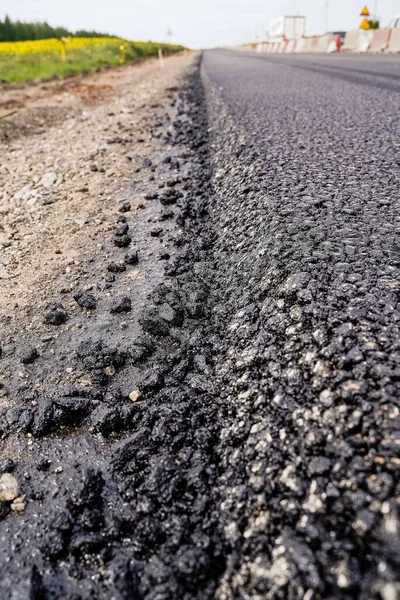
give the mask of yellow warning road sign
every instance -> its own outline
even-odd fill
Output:
[[[363,19],[362,23],[360,25],[360,29],[369,30],[371,28],[371,24],[370,23],[367,19]]]
[[[367,6],[365,6],[362,11],[361,10],[360,16],[366,16],[364,17],[370,16],[370,13]]]

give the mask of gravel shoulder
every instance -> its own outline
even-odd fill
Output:
[[[2,167],[3,271],[0,402],[2,446],[0,456],[0,596],[21,600],[111,598],[210,597],[223,564],[223,553],[218,540],[214,494],[216,473],[213,454],[218,428],[211,377],[212,359],[209,336],[201,333],[207,310],[207,282],[200,269],[211,232],[202,224],[208,182],[205,108],[195,56],[168,58],[162,72],[155,63],[118,72],[114,89],[88,110],[81,99],[68,102],[68,117],[56,125],[51,121],[28,136],[5,136]],[[28,108],[18,116],[29,122]]]

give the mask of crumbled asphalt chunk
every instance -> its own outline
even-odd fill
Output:
[[[167,252],[161,252],[159,255],[159,259],[162,260],[169,260],[170,258],[170,254]]]
[[[131,203],[129,202],[124,202],[120,208],[119,209],[120,212],[129,212],[131,209]]]
[[[74,299],[80,307],[85,309],[92,310],[96,309],[97,303],[95,297],[91,293],[84,291],[77,291],[73,296]]]
[[[1,521],[7,517],[11,510],[9,502],[6,502],[0,501],[0,521]]]
[[[153,391],[158,391],[163,387],[164,383],[164,376],[160,373],[154,370],[150,370],[142,375],[138,383],[138,387],[140,391],[144,392]]]
[[[127,312],[131,311],[132,307],[131,299],[128,297],[122,297],[114,302],[111,307],[110,310],[111,313],[118,313]]]
[[[116,273],[124,272],[126,270],[126,266],[124,262],[112,262],[107,265],[107,269],[109,272]]]
[[[72,427],[80,424],[82,420],[86,417],[90,410],[90,401],[88,398],[74,397],[64,397],[54,400],[54,413],[56,422],[57,422],[65,427]]]
[[[181,179],[179,178],[176,178],[172,179],[168,179],[166,183],[167,186],[171,188],[176,186],[177,185],[181,183]]]
[[[154,308],[149,308],[142,313],[140,321],[142,327],[144,331],[150,334],[158,337],[161,336],[165,336],[169,335],[170,331],[170,323],[167,321],[160,315],[158,310]]]
[[[53,432],[57,424],[54,418],[54,410],[53,401],[50,399],[43,399],[40,403],[34,415],[34,421],[32,427],[32,434],[36,437],[40,437]]]
[[[0,462],[0,473],[1,475],[8,472],[12,472],[16,466],[14,461],[10,458],[6,458],[6,459]]]
[[[169,189],[161,195],[159,199],[161,204],[165,206],[168,205],[176,204],[179,199],[183,197],[183,193],[181,191],[173,189]]]
[[[129,265],[133,265],[138,264],[139,260],[138,252],[135,250],[129,250],[125,255],[124,259],[125,263]]]
[[[157,192],[150,192],[146,194],[145,195],[145,199],[148,200],[154,200],[158,199],[159,195]]]
[[[123,223],[121,223],[114,231],[114,235],[117,236],[125,236],[127,233],[129,229],[129,225],[125,222]]]
[[[38,352],[37,348],[28,348],[21,353],[21,357],[20,358],[22,363],[25,364],[32,364],[36,361],[39,356],[39,352]]]
[[[45,313],[44,321],[46,324],[58,326],[64,324],[68,319],[68,315],[61,304],[54,303],[48,306],[49,310]]]
[[[114,244],[119,247],[123,248],[129,246],[132,240],[130,236],[126,235],[121,235],[123,236],[118,236],[114,237]]]
[[[162,210],[160,213],[160,221],[163,221],[171,219],[174,217],[174,212],[171,210]]]
[[[131,402],[131,405],[125,405],[118,407],[100,406],[93,411],[91,415],[91,425],[94,432],[98,432],[105,436],[115,432],[117,432],[128,426],[134,412],[134,407]]]
[[[150,235],[153,237],[159,237],[163,232],[163,228],[154,228],[150,231]]]

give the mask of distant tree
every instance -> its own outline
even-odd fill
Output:
[[[106,33],[101,33],[94,31],[79,30],[74,34],[65,28],[61,27],[54,28],[46,22],[25,22],[17,21],[13,22],[7,15],[2,22],[0,18],[0,41],[21,41],[42,39],[66,37],[71,35],[77,37],[111,37]]]
[[[79,30],[75,32],[74,36],[77,37],[111,37],[110,34],[104,33],[100,33],[95,31]]]
[[[8,16],[6,16],[4,22],[4,31],[5,41],[13,41],[15,40],[15,36],[13,24]]]
[[[371,30],[372,29],[378,29],[380,28],[380,24],[379,20],[369,20]]]

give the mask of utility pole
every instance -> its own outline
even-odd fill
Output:
[[[171,29],[169,29],[167,30],[167,34],[168,44],[170,44],[171,43],[172,33]]]
[[[378,19],[377,13],[378,7],[378,0],[375,0],[374,5],[374,20],[377,21]]]
[[[324,13],[324,26],[325,32],[324,30],[325,35],[328,31],[329,17],[329,0],[325,0]],[[376,1],[378,0],[374,0]]]

